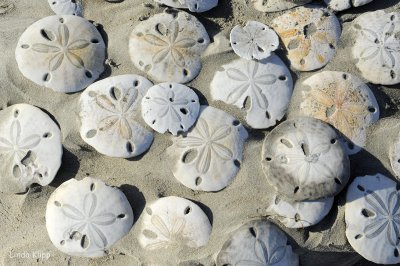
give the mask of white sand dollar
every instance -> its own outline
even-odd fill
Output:
[[[207,216],[199,206],[190,201],[179,197],[171,196],[158,199],[146,207],[142,219],[141,232],[138,238],[140,245],[144,248],[152,250],[167,248],[181,248],[184,246],[195,248],[205,246],[208,242],[212,228]]]
[[[233,179],[239,171],[243,155],[243,150],[244,142],[248,136],[247,132],[238,120],[221,110],[207,106],[201,106],[200,113],[197,123],[186,135],[178,137],[174,139],[174,144],[168,148],[168,153],[173,163],[172,170],[175,177],[184,185],[194,190],[211,191],[217,191],[222,189],[231,183]]]
[[[233,232],[227,241],[226,241],[217,257],[216,264],[218,266],[233,265],[241,266],[254,265],[295,266],[299,265],[299,260],[298,255],[293,252],[291,246],[287,244],[287,238],[284,232],[280,230],[277,226],[267,221],[261,220],[257,220],[249,222]]]
[[[356,252],[365,258],[375,263],[382,264],[396,264],[400,263],[400,235],[399,231],[400,223],[400,193],[398,190],[398,184],[387,177],[380,174],[370,176],[357,177],[348,188],[345,207],[346,235],[349,242]]]
[[[391,146],[390,144],[389,157],[392,169],[398,179],[400,179],[400,133]]]
[[[298,6],[303,5],[312,1],[313,0],[266,0],[268,1],[262,0],[250,0],[253,2],[254,6],[255,9],[262,12],[273,12],[280,11],[293,8],[294,7]]]
[[[373,1],[374,0],[324,0],[324,1],[328,6],[331,9],[337,11],[342,11],[348,9],[352,7],[358,7],[364,5]]]
[[[202,67],[200,57],[210,42],[209,37],[203,25],[193,16],[185,12],[179,12],[176,14],[160,13],[142,22],[135,27],[131,34],[129,45],[130,56],[135,66],[145,72],[155,80],[162,82],[167,82],[186,83],[194,79],[199,73]]]
[[[301,71],[309,71],[321,68],[327,64],[334,56],[336,52],[336,48],[341,34],[341,29],[339,21],[336,16],[325,8],[309,7],[299,7],[289,11],[273,20],[272,27],[279,35],[287,51],[291,66],[295,69]]]
[[[82,16],[82,7],[81,0],[48,0],[51,9],[58,15],[71,15]]]
[[[349,159],[335,131],[329,125],[322,121],[314,118],[306,117],[299,118],[285,121],[272,130],[267,136],[264,141],[262,153],[262,167],[269,183],[274,186],[277,191],[288,198],[298,201],[311,200],[335,195],[340,192],[347,183],[350,175],[350,166]]]
[[[241,57],[249,60],[253,59],[257,59],[259,60],[264,59],[270,56],[272,52],[276,50],[279,46],[279,39],[277,34],[271,29],[267,26],[262,23],[255,21],[248,21],[244,27],[238,25],[233,28],[230,34],[230,39],[231,45],[235,53]]]
[[[352,28],[356,33],[354,45],[352,47],[352,52],[353,58],[357,60],[356,66],[360,71],[362,76],[367,80],[375,84],[392,85],[400,82],[400,44],[399,40],[400,28],[400,12],[385,13],[384,11],[376,11],[374,12],[364,13],[355,19],[352,24]]]
[[[171,7],[188,9],[192,12],[198,12],[198,13],[207,11],[217,6],[218,4],[218,0],[154,0],[157,2]]]
[[[253,128],[259,129],[271,127],[275,125],[277,121],[281,120],[285,114],[289,104],[293,89],[293,81],[289,70],[278,56],[272,55],[266,59],[259,61],[240,59],[234,61],[223,66],[223,71],[217,71],[211,83],[211,94],[214,100],[220,100],[226,103],[235,105],[240,108],[245,108],[245,102],[251,106],[247,109],[246,122]]]
[[[80,105],[81,109],[80,113],[81,123],[80,133],[83,140],[101,153],[108,156],[115,157],[130,158],[141,154],[149,148],[153,140],[153,134],[145,128],[145,124],[141,119],[141,102],[143,97],[147,91],[153,84],[142,76],[134,75],[122,75],[104,79],[93,84],[86,89],[82,94],[80,98]]]
[[[27,104],[17,104],[7,108],[0,112],[0,191],[6,193],[21,193],[26,191],[32,183],[36,183],[45,186],[52,182],[61,164],[62,155],[61,132],[55,122],[46,114],[38,108]]]
[[[153,86],[149,89],[142,101],[142,115],[147,124],[155,130],[160,133],[170,132],[174,135],[176,135],[180,132],[186,132],[193,126],[199,114],[200,106],[198,97],[195,92],[188,87],[187,86],[175,83],[164,83]]]
[[[117,188],[108,186],[102,181],[95,178],[87,177],[82,180],[71,179],[65,182],[53,192],[48,201],[46,211],[46,228],[51,241],[57,249],[71,256],[96,257],[104,256],[107,249],[127,234],[133,225],[134,217],[132,209],[125,195]]]

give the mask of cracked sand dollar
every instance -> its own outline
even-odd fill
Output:
[[[195,125],[189,132],[182,136],[174,138],[174,144],[168,148],[168,153],[173,163],[171,169],[176,179],[186,186],[194,190],[209,191],[218,191],[224,188],[231,183],[233,179],[239,171],[243,155],[244,143],[248,136],[246,129],[235,118],[221,110],[208,106],[201,106],[199,118]]]
[[[154,0],[157,2],[171,7],[188,9],[192,12],[198,12],[198,13],[207,11],[217,6],[218,4],[218,0]]]
[[[271,29],[267,26],[259,22],[255,21],[248,21],[244,27],[238,25],[233,28],[230,34],[230,39],[231,45],[235,53],[241,57],[249,60],[254,59],[260,60],[269,57],[273,51],[275,51],[279,46],[279,39],[277,34]]]
[[[255,9],[262,12],[273,12],[285,10],[293,8],[297,6],[303,5],[308,3],[312,1],[313,0],[266,0],[268,1],[262,0],[251,0],[253,3]]]
[[[347,192],[345,208],[346,235],[349,242],[356,252],[368,260],[380,264],[396,264],[400,263],[400,235],[399,231],[400,223],[400,193],[398,189],[398,184],[382,174],[377,174],[372,176],[364,176],[355,178],[349,187]]]
[[[193,16],[185,12],[177,12],[176,14],[160,13],[138,24],[134,29],[131,34],[129,45],[131,59],[137,68],[147,73],[151,78],[160,82],[167,82],[186,83],[194,79],[199,73],[202,66],[200,56],[207,47],[210,42],[209,37],[203,25]]]
[[[82,16],[82,5],[81,0],[48,0],[51,9],[58,15],[71,15]]]
[[[48,201],[46,211],[46,226],[49,237],[56,248],[65,253],[72,256],[91,257],[98,257],[106,255],[105,251],[128,233],[133,225],[134,217],[132,209],[125,195],[117,188],[109,186],[102,181],[95,178],[87,177],[82,180],[71,179],[65,182],[52,193]]]
[[[93,84],[86,89],[82,94],[80,98],[80,105],[81,109],[80,114],[81,124],[80,133],[83,140],[101,153],[108,156],[115,157],[129,158],[137,156],[145,152],[150,146],[153,140],[153,134],[146,128],[144,123],[141,118],[141,102],[143,97],[147,91],[153,84],[142,76],[134,75],[122,75],[104,79]]]
[[[362,14],[352,22],[352,28],[355,33],[355,41],[352,47],[352,56],[357,61],[356,65],[363,77],[372,83],[386,85],[393,85],[400,82],[400,13],[395,12],[387,13],[383,11],[377,11]]]
[[[255,265],[259,266],[263,265],[286,266],[299,266],[299,260],[298,255],[293,252],[291,247],[288,243],[288,239],[284,232],[275,225],[265,220],[256,220],[247,223],[232,233],[229,238],[224,244],[216,259],[216,266],[235,265],[240,266]]]
[[[32,183],[36,183],[45,186],[52,182],[61,164],[63,150],[61,142],[61,131],[53,120],[45,113],[38,108],[27,104],[17,104],[7,108],[0,112],[0,168],[1,172],[0,181],[0,191],[6,193],[21,193],[26,191]]]
[[[47,87],[59,92],[70,93],[80,91],[97,79],[104,70],[105,50],[105,44],[100,34],[94,25],[85,19],[77,16],[67,15],[63,16],[51,16],[42,19],[29,26],[21,36],[18,42],[15,54],[19,69],[25,77],[39,85]]]
[[[354,7],[358,7],[369,3],[373,1],[374,0],[324,0],[324,1],[328,6],[331,9],[335,11],[341,11]]]
[[[336,48],[341,34],[341,29],[340,24],[336,16],[328,10],[324,8],[299,7],[288,11],[284,14],[274,19],[272,23],[272,27],[279,35],[287,51],[287,56],[293,68],[300,71],[309,71],[321,68],[327,64],[334,56],[336,52]]]
[[[175,83],[164,83],[153,86],[149,89],[142,101],[142,114],[143,118],[148,125],[156,131],[160,133],[170,132],[174,135],[176,135],[180,132],[185,132],[189,130],[196,121],[199,114],[200,106],[198,97],[195,92],[188,87],[187,86]]]
[[[223,71],[217,71],[211,83],[211,95],[214,100],[220,100],[228,104],[231,104],[243,109],[246,108],[245,104],[250,105],[247,110],[246,121],[252,128],[260,129],[270,127],[275,125],[277,121],[281,120],[285,114],[289,104],[293,89],[293,82],[292,77],[288,69],[279,57],[274,54],[266,59],[259,61],[240,59],[234,61],[223,66]]]
[[[198,248],[207,245],[212,230],[210,222],[207,216],[199,206],[190,201],[179,197],[171,196],[158,199],[146,207],[142,219],[141,232],[138,238],[140,245],[144,248],[150,250],[173,248],[181,248],[185,246],[192,248]]]
[[[336,132],[326,123],[318,119],[307,117],[302,117],[285,121],[272,130],[266,137],[264,141],[262,153],[262,166],[265,174],[268,181],[280,194],[297,201],[312,200],[333,196],[340,192],[347,183],[350,175],[350,164],[349,159]]]

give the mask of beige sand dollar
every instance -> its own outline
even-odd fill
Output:
[[[217,6],[218,4],[218,0],[155,0],[156,2],[169,6],[177,8],[181,8],[188,9],[192,12],[204,12],[209,10]]]
[[[374,0],[324,0],[324,1],[328,6],[331,9],[337,11],[342,11],[348,9],[352,7],[358,7],[369,3],[373,1]]]
[[[82,16],[82,5],[81,0],[48,0],[51,9],[58,15],[71,15]]]
[[[303,5],[312,1],[313,0],[261,0],[251,0],[252,3],[253,1],[254,7],[255,9],[262,12],[273,12],[280,11],[293,8],[294,7],[298,6]]]

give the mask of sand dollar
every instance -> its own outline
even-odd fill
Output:
[[[396,139],[395,139],[394,143],[390,146],[389,155],[391,166],[395,174],[398,179],[400,178],[400,133]]]
[[[82,16],[82,5],[81,0],[48,0],[51,9],[58,15],[73,15]]]
[[[175,177],[184,185],[194,190],[211,191],[217,191],[222,189],[231,183],[233,179],[239,171],[242,159],[244,142],[248,136],[247,132],[238,120],[221,110],[207,106],[202,106],[198,120],[193,128],[186,135],[174,138],[174,144],[168,148],[168,153],[173,163],[172,170]]]
[[[61,164],[62,155],[61,132],[55,122],[46,114],[38,108],[27,104],[17,104],[7,108],[0,112],[0,168],[1,172],[0,179],[0,191],[6,193],[21,193],[26,191],[32,183],[36,183],[45,186],[52,182]]]
[[[269,1],[261,0],[250,0],[253,2],[254,6],[255,9],[260,11],[263,12],[273,12],[280,11],[293,8],[294,7],[298,6],[303,5],[312,1],[313,0],[267,0]]]
[[[375,263],[382,264],[395,264],[400,263],[400,235],[399,231],[400,223],[400,193],[398,190],[398,184],[387,177],[380,174],[371,176],[356,177],[348,189],[345,207],[346,235],[349,242],[356,252],[365,258]]]
[[[200,57],[202,53],[207,47],[210,41],[207,33],[203,25],[193,16],[185,12],[179,12],[175,14],[161,13],[156,15],[138,24],[134,29],[131,34],[129,45],[131,59],[136,67],[144,71],[155,80],[162,82],[167,82],[186,83],[194,79],[199,73],[202,67]]]
[[[143,118],[149,126],[159,133],[165,133],[167,130],[176,136],[179,132],[186,132],[191,128],[197,119],[199,112],[200,106],[198,97],[195,92],[188,87],[187,86],[175,83],[164,83],[153,86],[149,89],[142,101],[142,112]]]
[[[364,5],[373,1],[374,0],[324,0],[324,1],[328,6],[331,9],[337,11],[342,11],[348,9],[352,7],[358,7]]]
[[[79,91],[86,87],[99,77],[104,70],[105,50],[105,44],[100,34],[94,25],[85,19],[77,16],[67,15],[63,16],[52,16],[44,18],[36,22],[27,28],[20,38],[18,42],[15,54],[19,69],[25,77],[40,85],[50,88],[56,91],[68,93]]]
[[[181,248],[185,246],[193,248],[198,248],[204,246],[208,243],[212,228],[207,216],[199,206],[190,201],[179,197],[171,196],[158,199],[146,207],[142,219],[141,232],[138,238],[140,245],[144,248],[151,250],[166,248]]]
[[[95,148],[99,152],[108,156],[115,157],[130,158],[141,154],[149,148],[153,140],[153,135],[144,125],[141,118],[141,102],[143,97],[147,91],[153,84],[142,76],[134,75],[122,75],[104,79],[93,84],[86,89],[82,94],[80,98],[80,103],[81,109],[80,113],[81,123],[80,134],[84,141]]]
[[[169,6],[177,8],[183,8],[188,9],[192,12],[204,12],[209,10],[217,6],[218,4],[218,0],[155,0],[156,2]]]
[[[65,182],[53,192],[48,201],[46,211],[46,226],[49,237],[56,248],[65,253],[72,256],[93,257],[98,257],[106,255],[105,250],[112,246],[116,242],[126,235],[133,225],[134,217],[132,209],[125,195],[117,188],[108,186],[100,180],[95,178],[87,177],[82,180],[71,179]]]
[[[321,68],[327,64],[335,55],[336,49],[341,33],[341,29],[340,24],[336,16],[325,8],[309,7],[299,7],[289,11],[273,20],[272,25],[273,29],[278,33],[287,51],[291,66],[295,69],[301,71],[309,71]]]
[[[281,120],[285,114],[289,104],[293,88],[293,81],[290,73],[288,69],[279,57],[275,55],[272,55],[266,59],[259,61],[240,59],[234,61],[223,66],[223,71],[217,71],[211,83],[211,94],[214,100],[220,100],[228,104],[232,104],[242,109],[246,108],[245,104],[251,106],[247,109],[246,122],[253,128],[261,129],[270,127],[275,125],[277,121]]]

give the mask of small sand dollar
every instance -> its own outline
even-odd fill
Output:
[[[218,4],[218,0],[154,0],[157,2],[171,7],[188,9],[192,12],[204,12],[209,10],[217,6]]]
[[[400,82],[400,13],[396,12],[386,13],[383,11],[377,11],[373,12],[365,13],[355,19],[352,24],[353,29],[356,33],[354,45],[352,47],[352,52],[353,58],[357,61],[356,65],[364,78],[369,81],[376,84],[391,85],[396,84]]]
[[[256,265],[293,266],[299,265],[299,256],[292,251],[292,247],[288,244],[288,240],[284,232],[280,230],[277,226],[267,221],[261,220],[257,220],[249,222],[233,232],[227,241],[226,241],[217,257],[216,262],[216,266],[235,265],[239,266]]]
[[[82,5],[81,0],[48,0],[51,9],[58,15],[71,15],[82,16]]]
[[[85,19],[77,16],[69,15],[63,16],[51,16],[42,19],[29,26],[19,39],[15,53],[16,59],[20,70],[25,77],[40,85],[50,88],[56,91],[68,93],[79,91],[86,87],[99,77],[104,70],[105,50],[105,44],[100,34],[94,25]]]
[[[187,134],[174,139],[174,144],[168,148],[168,153],[173,163],[172,170],[175,177],[184,185],[194,190],[211,191],[217,191],[222,189],[231,183],[233,179],[239,171],[243,155],[243,150],[244,142],[248,136],[247,132],[238,120],[221,110],[207,106],[202,106],[198,120],[194,127]]]
[[[143,215],[142,222],[141,232],[138,238],[140,245],[144,248],[152,250],[167,248],[181,248],[185,246],[192,248],[198,248],[204,246],[208,243],[212,228],[207,216],[199,206],[190,201],[179,197],[171,196],[159,199],[147,206]]]
[[[109,186],[100,180],[95,178],[87,177],[82,180],[71,179],[65,182],[53,192],[48,201],[46,211],[46,227],[50,239],[56,248],[65,253],[72,256],[91,257],[98,257],[106,255],[105,251],[129,232],[133,224],[134,218],[132,209],[125,195],[117,188]]]
[[[210,41],[207,33],[203,25],[193,16],[185,12],[179,12],[175,14],[161,13],[156,15],[142,22],[135,27],[131,34],[129,45],[131,59],[136,67],[144,71],[154,79],[160,82],[167,82],[186,83],[194,79],[199,73],[202,67],[200,57],[202,53],[207,47]]]
[[[398,184],[387,177],[380,174],[370,176],[357,177],[348,188],[345,207],[346,235],[349,242],[356,252],[365,258],[375,263],[382,264],[396,264],[400,263],[400,235],[399,231],[400,223],[400,193],[398,190]]]
[[[21,193],[26,191],[32,183],[36,183],[45,186],[52,182],[61,164],[62,155],[61,132],[55,122],[45,113],[38,108],[27,104],[17,104],[7,108],[0,112],[0,191],[6,193]]]
[[[328,6],[331,9],[337,11],[342,11],[348,9],[352,7],[358,7],[364,5],[373,1],[374,0],[324,0],[324,1]]]
[[[249,60],[253,59],[257,59],[259,60],[264,59],[270,56],[272,51],[275,51],[279,46],[279,39],[277,34],[271,29],[267,26],[259,22],[255,21],[248,21],[244,27],[238,25],[233,28],[230,34],[230,41],[233,49],[235,53],[241,57]]]
[[[179,132],[186,132],[193,126],[199,114],[200,106],[198,97],[195,92],[188,87],[187,86],[175,83],[163,83],[154,86],[149,89],[142,101],[142,115],[147,124],[159,133],[165,133],[167,130],[176,136]]]
[[[228,104],[232,104],[240,108],[246,108],[245,104],[250,105],[247,111],[246,122],[253,128],[259,129],[271,127],[275,125],[277,121],[281,120],[285,114],[289,104],[293,89],[293,81],[290,73],[288,69],[279,57],[273,54],[266,59],[259,61],[240,59],[234,61],[223,66],[223,70],[216,73],[211,83],[211,94],[214,100],[220,100]]]
[[[325,8],[299,7],[289,11],[273,20],[272,25],[273,29],[278,33],[287,51],[291,66],[295,69],[301,71],[309,71],[321,68],[327,64],[335,55],[336,49],[341,33],[341,29],[340,24],[336,16]]]
[[[313,0],[266,0],[268,1],[262,0],[250,0],[253,2],[254,6],[255,9],[260,11],[263,12],[273,12],[280,11],[293,8],[294,7],[298,6],[303,5],[312,1]]]
[[[153,140],[153,135],[149,130],[145,128],[145,124],[141,119],[141,102],[143,97],[147,91],[153,84],[142,76],[134,75],[122,75],[104,79],[93,84],[86,89],[82,94],[80,98],[80,103],[81,109],[80,113],[81,123],[80,133],[83,140],[101,153],[108,156],[115,157],[130,158],[141,154],[149,148]]]
[[[285,121],[272,130],[267,136],[264,141],[262,153],[262,167],[269,183],[274,186],[277,191],[288,198],[298,201],[311,200],[335,195],[340,192],[347,183],[350,175],[350,166],[349,159],[335,131],[329,125],[322,121],[314,118],[304,117]]]

